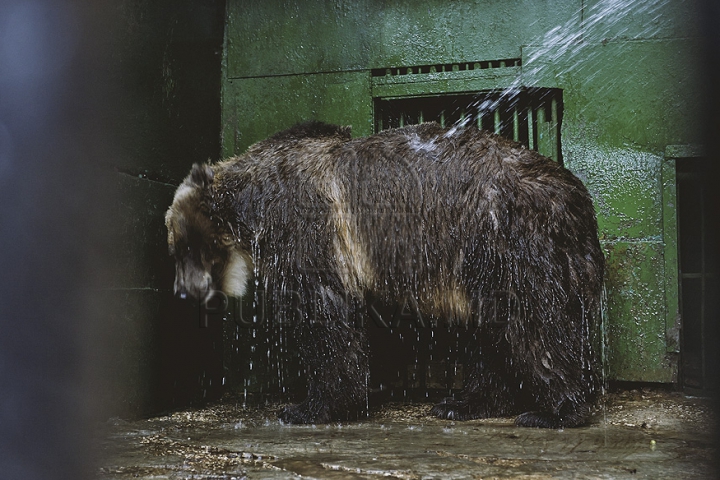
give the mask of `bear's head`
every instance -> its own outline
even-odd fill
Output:
[[[228,255],[219,238],[210,216],[209,193],[215,175],[210,165],[195,164],[188,176],[178,188],[171,206],[166,213],[165,221],[168,232],[169,254],[175,258],[176,268],[176,276],[174,286],[174,292],[182,298],[189,295],[200,300],[207,300],[212,296],[215,286],[213,280],[221,275]]]
[[[214,295],[215,289],[220,288],[229,296],[242,297],[246,292],[249,279],[253,276],[253,262],[247,248],[236,236],[232,228],[221,227],[222,220],[216,211],[214,221],[211,210],[213,191],[218,189],[213,168],[209,165],[194,164],[188,176],[178,188],[171,206],[166,213],[165,221],[168,232],[169,254],[175,258],[176,272],[174,287],[175,293],[183,298],[189,295],[204,302]],[[244,237],[249,237],[245,229],[237,228],[246,233]]]

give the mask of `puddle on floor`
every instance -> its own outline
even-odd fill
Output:
[[[568,478],[578,479],[619,478],[716,478],[713,470],[715,421],[708,401],[667,392],[633,391],[610,395],[587,427],[559,430],[515,428],[512,419],[492,419],[455,422],[428,417],[431,404],[390,404],[375,412],[366,421],[343,424],[308,426],[282,425],[274,415],[279,407],[247,408],[231,400],[207,408],[177,412],[171,415],[136,421],[111,420],[103,429],[102,458],[98,479],[279,479],[294,478],[373,479],[382,477],[403,479]]]

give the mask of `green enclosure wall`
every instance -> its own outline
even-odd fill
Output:
[[[703,100],[699,82],[694,3],[677,1],[520,0],[515,2],[492,0],[353,0],[310,0],[301,2],[274,0],[228,0],[222,100],[222,146],[224,156],[242,153],[249,145],[299,121],[315,119],[352,126],[355,137],[374,132],[374,98],[400,98],[521,86],[563,89],[564,112],[561,135],[564,164],[585,182],[595,201],[607,263],[606,292],[607,375],[611,380],[675,382],[678,371],[679,331],[674,159],[699,143],[702,132],[698,112]],[[468,70],[460,64],[519,59],[518,65]],[[446,71],[431,73],[408,73],[408,66],[447,65]],[[401,68],[405,75],[372,74],[390,68]]]

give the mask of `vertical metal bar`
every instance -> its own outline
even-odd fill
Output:
[[[531,105],[528,108],[528,147],[532,150],[536,150],[535,140],[534,117],[534,110]]]
[[[519,117],[518,108],[517,104],[516,104],[513,110],[513,140],[515,141],[519,141]]]
[[[443,109],[440,114],[440,123],[441,127],[445,127],[445,112]]]
[[[496,134],[500,134],[500,112],[499,108],[496,108],[493,113],[494,123],[494,131]]]
[[[376,98],[373,102],[373,113],[375,133],[379,132],[383,130],[383,121],[382,110],[380,106],[380,100]]]
[[[547,150],[547,125],[545,115],[545,105],[543,104],[536,110],[535,133],[535,137],[536,151],[546,156],[551,156]]]
[[[424,123],[424,114],[423,110],[420,110],[419,113],[419,117],[418,119],[420,124]]]
[[[558,114],[558,104],[556,96],[553,95],[550,106],[551,123],[550,130],[553,142],[554,160],[562,164],[560,137],[560,126]]]

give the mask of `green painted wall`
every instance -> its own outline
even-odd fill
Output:
[[[565,165],[583,179],[594,197],[608,266],[606,280],[607,369],[610,380],[673,382],[677,375],[678,296],[673,163],[664,153],[669,146],[701,143],[702,126],[697,115],[702,102],[693,2],[663,0],[602,2],[595,0],[456,1],[438,0],[387,1],[377,0],[316,0],[297,2],[277,0],[228,0],[222,105],[223,155],[242,153],[250,144],[299,121],[315,119],[352,126],[355,137],[373,132],[373,97],[408,97],[446,92],[463,92],[523,85],[562,88],[564,104],[562,142]],[[522,66],[394,77],[372,77],[372,69],[500,60],[520,57]]]

